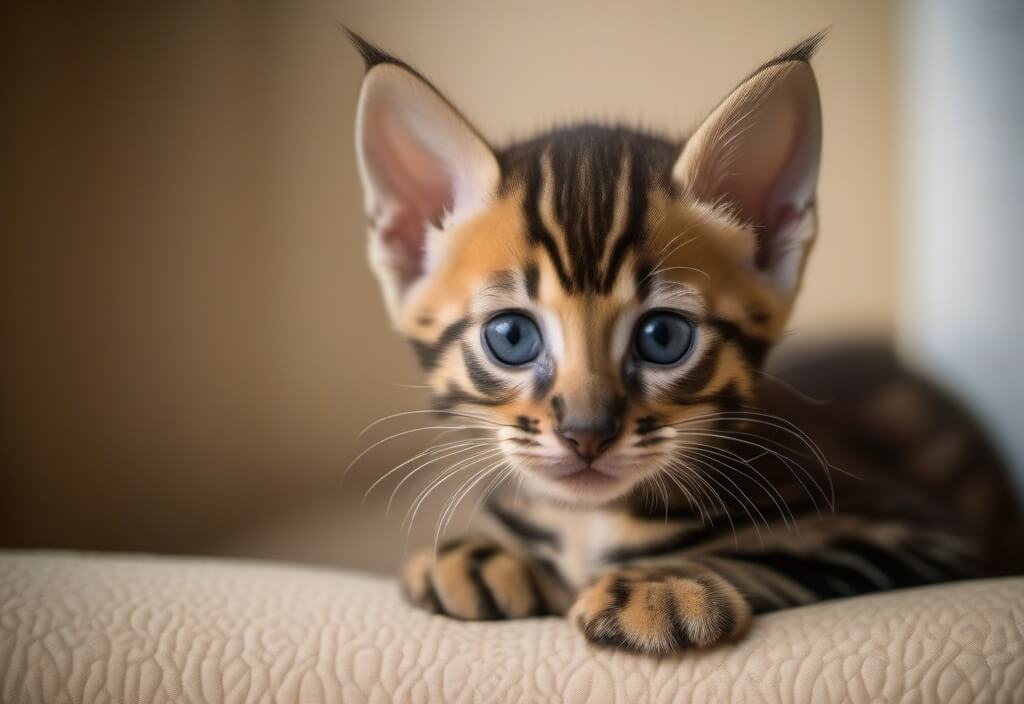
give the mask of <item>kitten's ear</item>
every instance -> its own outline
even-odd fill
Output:
[[[435,88],[413,69],[350,32],[349,35],[368,66],[360,93],[356,123],[356,149],[370,227],[370,259],[380,280],[390,312],[394,318],[409,287],[429,272],[444,243],[434,234],[479,211],[498,188],[500,173],[498,162],[483,138]]]
[[[821,150],[822,119],[817,85],[809,60],[824,36],[818,33],[766,64],[749,76],[708,116],[685,145],[672,173],[675,180],[687,192],[706,202],[729,205],[741,220],[754,226],[757,235],[753,265],[783,292],[793,292],[800,278],[804,257],[815,232],[814,205]]]

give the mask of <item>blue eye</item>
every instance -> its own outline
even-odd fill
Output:
[[[512,366],[524,365],[536,359],[542,348],[540,333],[535,323],[528,316],[518,313],[504,313],[493,318],[486,323],[483,329],[483,337],[485,345],[496,360],[501,363]]]
[[[680,315],[665,311],[657,311],[643,319],[637,329],[635,341],[636,351],[640,358],[647,362],[660,365],[672,365],[682,360],[691,349],[694,337],[694,328],[692,323]]]

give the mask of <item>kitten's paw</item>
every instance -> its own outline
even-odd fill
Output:
[[[707,647],[723,640],[739,637],[748,629],[751,619],[751,607],[731,584],[714,574],[689,575],[676,571],[653,568],[626,568],[606,575],[580,592],[569,616],[590,642],[647,654],[664,654],[691,648]]]
[[[417,553],[407,562],[402,574],[402,585],[406,598],[415,605],[428,611],[466,620],[495,620],[539,616],[546,613],[543,597],[531,569],[523,559],[490,542],[471,538],[450,543],[439,549],[435,558],[434,551],[428,548]]]

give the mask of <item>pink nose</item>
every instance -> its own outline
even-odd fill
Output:
[[[558,429],[556,433],[563,444],[571,449],[585,462],[592,462],[612,445],[620,433],[620,423],[616,420],[599,425],[583,426],[562,429]]]

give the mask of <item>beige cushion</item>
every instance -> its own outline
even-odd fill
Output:
[[[592,649],[563,621],[555,618],[501,623],[461,623],[412,610],[401,602],[393,581],[346,573],[280,565],[213,560],[17,552],[0,554],[0,701],[7,703],[114,702],[491,702],[879,702],[1007,702],[1024,700],[1024,578],[969,582],[845,600],[765,616],[742,643],[674,658],[654,659]]]

